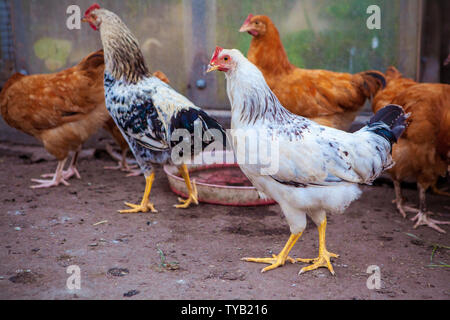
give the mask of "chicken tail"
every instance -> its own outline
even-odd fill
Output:
[[[222,126],[220,125],[218,121],[208,115],[207,113],[200,109],[194,108],[187,108],[177,113],[172,117],[170,127],[170,132],[172,132],[176,129],[184,129],[188,130],[191,134],[195,134],[195,122],[200,119],[201,123],[202,134],[206,134],[210,139],[208,141],[202,140],[202,149],[207,148],[205,147],[220,137],[214,137],[214,133],[220,132],[221,138],[221,142],[223,143],[223,147],[226,148],[228,141],[226,132]],[[181,141],[181,137],[179,141],[172,141],[172,147]],[[210,130],[218,130],[216,131],[208,131]],[[194,147],[194,144],[191,145]]]
[[[378,91],[378,90],[383,89],[386,87],[386,79],[383,73],[380,72],[375,70],[364,71],[358,74],[361,75],[362,79],[362,83],[361,83],[360,87],[366,97],[374,96]]]
[[[81,70],[86,71],[96,70],[98,67],[104,68],[104,53],[103,49],[101,49],[97,51],[92,53],[83,59],[79,64]]]
[[[368,125],[368,130],[373,132],[381,136],[390,142],[392,148],[393,143],[397,142],[400,137],[405,130],[407,126],[406,120],[410,115],[405,113],[402,107],[398,105],[390,104],[379,110],[369,121]]]
[[[16,74],[12,75],[4,85],[1,89],[0,87],[0,93],[4,93],[10,87],[15,83],[22,79],[22,78],[27,77],[23,74],[19,73],[14,73]]]
[[[386,71],[385,76],[388,82],[392,79],[395,79],[402,78],[402,74],[400,72],[396,67],[392,66],[389,66]]]

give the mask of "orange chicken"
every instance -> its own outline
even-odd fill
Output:
[[[42,177],[51,177],[51,180],[31,179],[38,184],[31,188],[47,188],[61,184],[68,185],[67,180],[73,176],[80,177],[76,167],[77,156],[82,144],[105,123],[109,116],[105,106],[103,86],[103,73],[104,67],[103,50],[92,53],[77,65],[57,73],[25,76],[18,73],[12,76],[6,83],[0,95],[0,104],[1,114],[8,125],[36,138],[42,142],[46,150],[58,160],[57,168],[55,173],[42,175]],[[75,153],[67,170],[63,170],[70,151],[74,151]]]
[[[306,117],[320,124],[347,131],[366,99],[372,96],[386,84],[383,74],[377,71],[368,71],[355,74],[341,73],[324,70],[310,70],[298,68],[290,63],[276,27],[269,17],[260,15],[254,16],[250,14],[242,26],[239,32],[247,32],[253,37],[248,52],[248,59],[259,68],[268,84],[283,106],[293,113]]]
[[[449,196],[435,187],[438,177],[446,175],[450,161],[450,85],[443,84],[417,83],[410,79],[403,78],[400,72],[395,67],[391,67],[386,71],[387,86],[375,96],[373,103],[373,112],[377,111],[387,103],[401,104],[407,113],[411,114],[409,118],[409,126],[393,149],[392,155],[396,165],[388,171],[394,181],[396,198],[394,201],[398,210],[402,216],[406,218],[406,212],[412,212],[417,213],[412,220],[416,221],[415,228],[421,225],[427,225],[440,232],[446,232],[437,224],[450,224],[447,222],[439,221],[429,218],[430,213],[426,208],[426,190],[431,187],[437,193]],[[414,208],[404,205],[400,185],[401,181],[413,181],[417,182],[419,193],[419,209]]]

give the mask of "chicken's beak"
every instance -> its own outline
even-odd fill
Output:
[[[244,23],[241,27],[239,31],[240,32],[247,32],[251,30],[249,29],[251,29],[249,24],[248,23]]]
[[[89,22],[88,18],[84,17],[81,19],[81,23],[82,22],[88,23]]]
[[[206,72],[207,73],[218,70],[219,68],[219,66],[214,64],[209,64],[209,66]]]

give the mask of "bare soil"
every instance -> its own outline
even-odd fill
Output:
[[[278,205],[262,207],[230,207],[201,204],[186,210],[174,209],[178,199],[170,190],[162,169],[158,169],[151,197],[159,213],[120,215],[116,210],[124,208],[123,201],[139,202],[144,189],[144,179],[140,177],[126,178],[124,172],[103,170],[104,166],[113,164],[109,158],[101,154],[96,157],[80,159],[79,170],[83,180],[71,179],[71,186],[40,190],[30,190],[31,179],[55,169],[56,161],[34,162],[16,146],[9,151],[0,150],[0,299],[450,299],[450,270],[446,267],[429,267],[429,264],[450,263],[449,250],[441,248],[435,250],[432,263],[433,244],[450,245],[449,233],[443,235],[427,227],[413,228],[413,222],[404,219],[396,212],[393,203],[394,193],[391,185],[385,184],[363,188],[365,194],[342,215],[332,215],[328,217],[327,246],[330,251],[340,254],[340,258],[334,260],[335,276],[323,269],[297,275],[303,264],[287,264],[281,268],[262,274],[263,265],[240,261],[245,256],[265,257],[280,252],[289,236],[289,229]],[[314,225],[311,221],[290,256],[307,258],[316,257],[318,249],[318,234]],[[435,219],[450,220],[450,198],[427,194],[429,209],[438,214]],[[81,271],[81,290],[68,290],[65,283],[70,275],[66,272],[69,265],[78,265]],[[370,265],[379,266],[381,273],[381,289],[369,290],[366,284],[369,275],[366,271]],[[418,199],[416,190],[406,188],[405,195],[414,205]],[[450,226],[442,226],[446,231],[450,233]],[[416,239],[406,233],[413,234],[423,240]]]

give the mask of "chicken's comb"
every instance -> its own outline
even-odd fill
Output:
[[[222,47],[216,46],[214,53],[211,59],[211,62],[215,61],[218,57],[220,53],[223,49]]]
[[[245,25],[249,23],[250,23],[251,19],[255,16],[254,15],[250,13],[244,22],[243,26],[244,25]]]
[[[93,11],[101,8],[99,4],[97,3],[96,3],[92,5],[86,10],[85,15],[86,16],[88,15]]]

